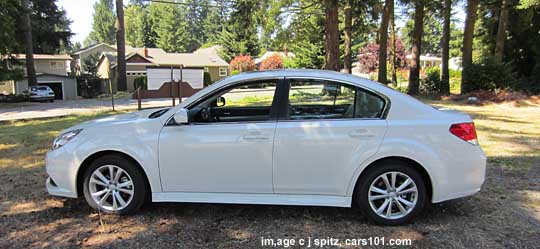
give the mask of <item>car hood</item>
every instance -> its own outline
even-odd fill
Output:
[[[159,109],[152,109],[135,112],[117,115],[113,115],[93,120],[87,121],[69,128],[64,131],[64,132],[77,129],[82,129],[99,126],[109,126],[118,124],[122,124],[133,123],[138,122],[142,120],[148,120],[150,115],[151,114],[160,110],[166,109],[168,108],[161,108]]]

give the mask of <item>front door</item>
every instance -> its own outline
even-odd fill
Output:
[[[349,182],[354,172],[362,162],[377,151],[387,128],[387,124],[383,117],[386,103],[384,99],[369,91],[351,85],[328,81],[305,79],[290,79],[290,87],[288,92],[289,102],[285,115],[279,120],[276,130],[274,153],[274,189],[277,194],[309,194],[342,196],[346,194]]]
[[[246,193],[273,193],[272,178],[272,162],[273,142],[277,117],[273,105],[278,80],[265,80],[255,82],[243,83],[221,91],[188,107],[189,125],[168,125],[163,128],[159,140],[159,164],[163,190],[167,192]]]

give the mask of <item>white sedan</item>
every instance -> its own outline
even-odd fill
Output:
[[[326,206],[344,207],[359,206],[374,222],[390,225],[402,224],[409,221],[422,210],[425,205],[471,195],[479,191],[484,181],[486,157],[478,144],[474,123],[468,115],[455,111],[435,108],[378,83],[351,75],[334,72],[313,70],[283,70],[245,73],[227,78],[200,91],[176,107],[113,116],[83,123],[67,129],[54,140],[53,147],[46,155],[47,180],[46,184],[49,194],[75,198],[83,195],[90,206],[108,213],[125,214],[137,211],[145,201],[160,202],[192,202]]]

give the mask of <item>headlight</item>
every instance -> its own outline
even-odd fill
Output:
[[[81,129],[77,129],[79,130],[75,130],[69,131],[60,135],[54,139],[52,149],[53,150],[57,149],[63,146],[71,140],[76,136],[83,130]]]

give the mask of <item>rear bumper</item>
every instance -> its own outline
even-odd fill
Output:
[[[479,146],[476,146],[475,148],[467,152],[463,152],[459,157],[448,161],[446,168],[445,179],[443,180],[437,195],[433,198],[432,202],[435,203],[442,202],[448,200],[460,198],[476,194],[480,191],[485,179],[487,161],[487,157]]]
[[[54,100],[55,98],[54,94],[53,96],[33,96],[29,97],[29,100],[32,101],[37,101],[50,100]]]

